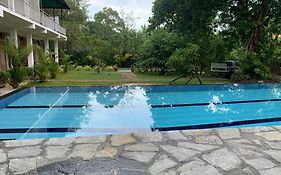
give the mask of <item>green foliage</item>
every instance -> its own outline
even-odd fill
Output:
[[[180,37],[176,34],[175,33],[167,32],[168,31],[161,29],[159,29],[151,33],[151,36],[148,36],[146,40],[144,42],[140,51],[140,59],[137,63],[137,67],[142,68],[147,68],[159,70],[162,72],[164,72],[167,70],[166,63],[169,58],[177,48],[181,45],[181,41]]]
[[[94,71],[95,71],[99,74],[101,71],[101,66],[96,66],[94,67]]]
[[[256,54],[252,53],[246,53],[246,52],[242,55],[241,56],[241,68],[243,76],[249,79],[270,79],[271,77],[271,73],[270,69],[266,65],[262,63],[260,59]]]
[[[83,70],[83,66],[78,66],[74,69],[77,71],[82,71]]]
[[[170,31],[174,31],[178,33],[186,35],[191,40],[188,42],[195,42],[200,37],[209,33],[211,33],[212,29],[212,23],[217,15],[217,11],[221,4],[221,0],[181,0],[175,1],[159,0],[155,0],[152,11],[153,15],[149,20],[150,24],[149,29],[152,30],[162,27]]]
[[[24,68],[24,63],[31,52],[33,48],[31,47],[25,47],[17,48],[14,44],[12,40],[8,39],[7,38],[5,45],[5,52],[7,53],[9,61],[9,65],[10,69],[8,70],[8,74],[9,84],[14,88],[18,88],[21,82],[26,78],[27,74],[27,73]]]
[[[179,49],[177,49],[169,59],[167,63],[167,65],[173,68],[179,72],[185,74],[185,75],[191,72],[196,71],[198,72],[200,68],[199,63],[200,56],[199,51],[200,47],[198,45],[194,44],[187,44],[187,47]]]
[[[0,71],[0,87],[6,86],[5,85],[8,81],[8,74],[5,72]]]
[[[39,62],[36,66],[35,64],[35,74],[37,78],[40,82],[44,82],[48,78],[49,72],[49,62],[51,58],[53,55],[52,53],[48,54],[45,54],[43,50],[44,49],[42,49],[38,47],[37,46],[37,50]]]
[[[86,26],[86,22],[88,18],[87,11],[88,6],[85,1],[81,0],[67,0],[67,2],[71,10],[64,12],[64,15],[61,21],[63,25],[66,28],[67,32],[67,38],[68,36],[67,42],[63,42],[59,45],[61,46],[63,50],[65,50],[67,54],[71,55],[71,59],[75,59],[80,56],[82,60],[83,57],[84,59],[83,55],[85,47],[85,38],[86,34],[85,32]],[[60,10],[58,10],[56,14],[60,14]]]
[[[60,61],[62,65],[63,72],[66,73],[68,70],[69,65],[70,57],[69,55],[65,54],[65,52],[61,50],[60,55],[60,57],[61,61]]]
[[[93,68],[89,66],[85,66],[84,65],[83,70],[87,71],[91,71],[92,69]]]
[[[57,75],[59,71],[59,64],[56,62],[55,61],[53,58],[49,63],[48,65],[48,69],[50,74],[50,78],[56,78]]]
[[[105,69],[106,72],[113,72],[114,70],[113,66],[106,66]]]
[[[75,70],[78,71],[91,71],[92,69],[92,67],[88,66],[77,66]]]

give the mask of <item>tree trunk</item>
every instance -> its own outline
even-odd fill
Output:
[[[257,22],[257,26],[252,30],[251,36],[247,45],[247,51],[251,53],[257,53],[259,44],[260,35],[262,30],[268,14],[269,8],[268,0],[262,0],[262,5],[261,3],[262,9]]]

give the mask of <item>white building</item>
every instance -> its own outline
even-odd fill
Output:
[[[66,33],[66,29],[60,25],[58,21],[58,17],[51,16],[43,11],[43,9],[54,9],[69,9],[69,8],[64,0],[0,0],[0,71],[6,70],[9,68],[8,59],[4,49],[5,38],[8,37],[12,38],[15,42],[15,46],[32,46],[35,44],[42,46],[47,53],[49,50],[51,45],[56,57],[56,61],[58,61],[58,45],[59,41],[67,41]],[[28,60],[26,64],[30,67],[34,67],[38,60],[34,51],[28,56]]]

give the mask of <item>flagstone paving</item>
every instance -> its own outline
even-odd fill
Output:
[[[144,133],[121,135],[94,137],[65,138],[61,139],[46,139],[15,141],[4,141],[0,142],[0,175],[21,174],[32,175],[34,174],[45,175],[83,174],[100,175],[202,175],[206,174],[211,175],[281,175],[281,127],[259,127],[255,128],[200,130]]]

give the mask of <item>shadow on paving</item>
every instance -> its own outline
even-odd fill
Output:
[[[117,160],[111,159],[101,158],[103,159],[95,159],[87,161],[83,161],[82,159],[74,159],[62,162],[51,164],[37,169],[37,173],[33,171],[26,174],[27,175],[35,174],[42,175],[70,175],[68,174],[75,175],[110,175],[144,175],[149,174],[144,171],[148,169],[147,165],[132,160],[122,159],[122,158]]]

